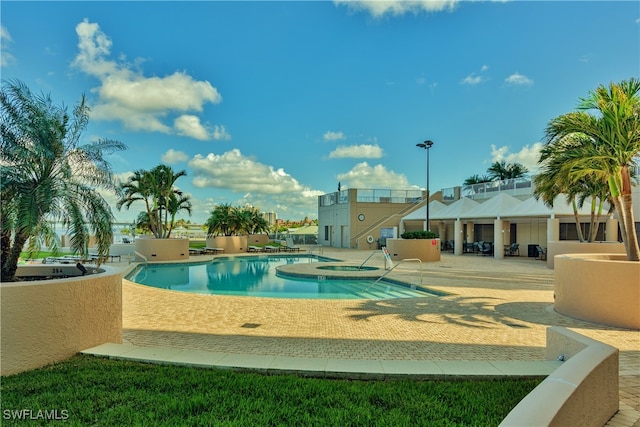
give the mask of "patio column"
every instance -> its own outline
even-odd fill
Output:
[[[443,221],[439,221],[438,224],[438,232],[441,242],[448,240],[447,233],[446,225]]]
[[[467,243],[472,243],[475,241],[474,230],[474,225],[473,221],[469,221],[465,224],[467,224],[467,236],[465,236]]]
[[[463,251],[463,229],[461,220],[457,219],[454,223],[454,255],[462,255]]]
[[[559,219],[553,218],[549,218],[547,221],[547,246],[549,241],[558,241],[560,232],[559,231],[559,223],[560,225]]]
[[[609,242],[617,242],[619,238],[619,227],[618,220],[612,217],[609,217],[606,222],[605,233],[605,240]]]
[[[494,259],[504,259],[504,234],[503,221],[500,219],[496,219],[494,222]]]

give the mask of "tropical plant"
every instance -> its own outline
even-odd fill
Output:
[[[406,232],[401,235],[401,238],[406,239],[432,239],[437,238],[439,237],[438,233],[432,231],[428,231],[421,230],[417,231],[414,231]]]
[[[73,252],[87,256],[90,235],[95,236],[98,254],[107,256],[113,237],[112,225],[114,218],[109,205],[99,192],[100,189],[114,191],[118,188],[114,182],[110,165],[104,156],[114,151],[126,149],[121,142],[104,139],[81,145],[79,140],[89,121],[89,110],[83,95],[70,114],[64,106],[55,105],[49,95],[36,95],[22,82],[10,81],[0,90],[0,132],[1,136],[0,153],[1,197],[0,219],[2,223],[1,250],[1,281],[15,280],[19,255],[27,243],[29,253],[37,252],[42,244],[47,243],[55,253],[60,242],[53,225],[59,221],[68,231]]]
[[[190,215],[192,207],[189,196],[185,195],[175,187],[175,182],[181,177],[186,175],[185,171],[174,172],[170,166],[160,165],[149,171],[143,170],[135,171],[127,181],[121,185],[121,196],[116,205],[119,210],[124,206],[128,209],[135,201],[143,201],[145,205],[149,231],[157,238],[169,238],[174,224],[176,214],[182,210],[187,211]]]
[[[640,261],[640,252],[636,231],[632,205],[631,184],[640,154],[640,80],[632,78],[628,80],[599,86],[585,98],[580,99],[578,111],[565,114],[551,120],[545,129],[546,146],[562,145],[568,141],[579,141],[580,143],[561,152],[562,161],[557,161],[561,176],[568,178],[568,185],[572,187],[587,178],[608,186],[611,200],[620,219],[619,223],[628,261]],[[588,113],[592,109],[595,114]]]
[[[210,236],[222,235],[226,236],[246,234],[257,234],[268,230],[268,225],[266,221],[262,216],[257,208],[251,207],[234,207],[229,204],[217,205],[206,222],[207,228],[207,234]]]
[[[491,177],[487,175],[483,175],[481,176],[476,174],[467,178],[463,183],[463,185],[467,186],[484,183],[492,181],[492,177]]]
[[[592,144],[591,140],[582,134],[572,134],[547,145],[541,150],[539,162],[541,166],[540,172],[535,178],[536,187],[534,191],[534,197],[542,200],[548,206],[552,207],[557,197],[564,195],[568,204],[572,206],[579,241],[593,242],[596,238],[598,229],[605,202],[610,200],[610,193],[607,185],[593,176],[585,176],[576,180],[569,176],[567,170],[561,166],[570,159],[572,151],[584,149],[584,145]],[[591,216],[589,226],[589,231],[585,239],[580,221],[578,209],[583,207],[587,199],[590,199],[590,210]]]
[[[486,170],[490,178],[494,181],[503,181],[503,180],[519,178],[523,176],[528,173],[528,169],[523,165],[519,163],[508,163],[504,160],[493,162],[493,164]]]

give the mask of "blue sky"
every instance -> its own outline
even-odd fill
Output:
[[[243,205],[247,203],[285,219],[317,218],[317,196],[341,188],[412,189],[426,186],[426,155],[416,144],[430,138],[435,143],[430,152],[430,191],[460,185],[469,175],[483,174],[494,160],[518,161],[534,171],[544,129],[550,118],[574,110],[579,99],[599,85],[640,75],[640,3],[633,1],[446,1],[184,2],[1,2],[2,79],[21,79],[35,92],[49,93],[56,102],[73,106],[84,92],[93,111],[84,139],[107,138],[123,141],[129,149],[109,157],[114,170],[123,180],[133,171],[165,163],[188,173],[177,185],[194,198],[193,222],[204,222],[216,204]],[[133,205],[130,211],[114,212],[119,221],[131,221],[143,207]]]

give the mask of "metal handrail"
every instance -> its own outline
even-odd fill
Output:
[[[135,251],[134,250],[134,254],[139,257],[142,258],[145,264],[145,268],[148,264],[148,260],[147,257],[140,253],[141,252]]]
[[[373,251],[358,267],[359,271],[365,264],[365,263],[377,253],[379,253],[379,251],[377,250],[375,251]]]
[[[409,259],[403,259],[386,271],[368,287],[363,291],[367,290],[376,284],[380,281],[389,273],[404,262],[414,261],[418,261],[420,264],[420,286],[422,286],[423,282],[423,267],[422,260],[421,260],[417,258],[413,258]]]

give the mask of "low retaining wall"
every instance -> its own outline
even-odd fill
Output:
[[[102,266],[102,273],[73,278],[5,283],[0,284],[0,312],[1,326],[0,349],[0,375],[9,375],[44,366],[51,363],[64,360],[85,349],[108,342],[122,343],[122,277],[120,271],[114,268]]]
[[[168,261],[189,260],[189,239],[165,239],[143,238],[138,238],[135,242],[135,251],[146,257],[147,261]]]
[[[547,249],[547,267],[551,269],[555,269],[555,256],[558,255],[578,253],[582,254],[587,253],[595,254],[599,253],[620,254],[627,254],[623,243],[617,242],[590,242],[568,241],[549,241]]]
[[[424,262],[435,262],[441,260],[440,239],[398,239],[388,238],[386,242],[388,250],[392,260],[396,261],[404,259],[408,259],[417,258]]]
[[[615,348],[591,339],[561,327],[548,327],[547,332],[547,359],[552,360],[563,358],[565,362],[542,382],[513,409],[499,426],[567,426],[602,427],[619,410],[619,377],[618,373],[619,351]]]
[[[247,252],[248,244],[248,240],[247,236],[217,236],[213,237],[208,237],[206,240],[206,247],[219,248],[223,249],[223,254],[229,254],[242,253]]]
[[[610,254],[567,254],[556,256],[554,277],[555,287],[555,310],[564,315],[583,320],[611,326],[634,329],[640,329],[640,262],[626,261],[626,255]]]

